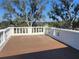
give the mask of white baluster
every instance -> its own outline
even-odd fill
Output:
[[[6,37],[5,32],[6,31],[3,31],[3,40],[1,41],[5,41],[5,37],[6,39],[5,35]]]

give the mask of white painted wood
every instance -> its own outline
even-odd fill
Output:
[[[17,29],[13,31],[17,33],[13,33],[14,37],[16,35],[41,35],[45,34],[45,27],[14,27],[14,29]]]
[[[2,49],[8,41],[11,36],[15,36],[24,35],[45,35],[46,34],[52,37],[58,39],[56,40],[60,40],[60,41],[65,43],[73,47],[74,47],[74,48],[79,50],[79,31],[72,30],[64,29],[57,28],[45,27],[7,27],[9,28],[1,29],[0,32],[0,50],[2,50]]]
[[[1,30],[0,31],[0,42],[1,40],[0,45],[0,52],[2,49],[5,45],[9,39],[11,35],[10,32],[10,28],[9,27]]]
[[[47,34],[52,37],[60,41],[65,43],[66,44],[67,44],[76,49],[79,50],[79,31],[72,30],[66,29],[55,28],[51,28],[48,32]]]

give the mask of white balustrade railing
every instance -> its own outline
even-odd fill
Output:
[[[12,35],[38,35],[45,34],[45,27],[14,27],[14,34]]]
[[[79,31],[72,30],[64,29],[57,28],[47,27],[9,27],[5,29],[1,29],[0,32],[0,50],[3,48],[11,36],[15,36],[18,35],[16,36],[23,35],[45,35],[45,34],[50,36],[62,42],[64,42],[64,43],[69,45],[73,47],[74,48],[78,49],[79,51]]]
[[[0,30],[0,47],[5,40],[4,37],[4,35],[3,33],[5,32],[2,30]]]
[[[18,35],[16,36],[23,35],[44,35],[45,33],[45,29],[47,28],[43,27],[7,27],[9,28],[1,29],[0,32],[0,50],[3,48],[11,36],[15,36]]]
[[[47,36],[48,35],[66,44],[78,50],[79,50],[79,31],[72,30],[66,29],[54,28],[49,29],[51,30],[48,30]]]
[[[4,47],[11,35],[10,33],[11,31],[9,27],[8,28],[2,29],[0,31],[0,50]]]

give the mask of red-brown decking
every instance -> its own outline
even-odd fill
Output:
[[[73,49],[57,41],[53,39],[48,36],[43,36],[45,35],[41,36],[43,35],[39,36],[35,35],[37,36],[19,36],[11,37],[11,38],[3,49],[0,53],[0,58],[3,59],[77,59],[78,58],[79,59],[79,53]]]

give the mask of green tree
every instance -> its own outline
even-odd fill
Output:
[[[65,24],[67,28],[71,28],[74,29],[73,22],[77,20],[79,18],[78,14],[79,15],[78,11],[79,13],[79,4],[75,3],[74,4],[74,0],[57,0],[60,2],[58,2],[55,0],[53,0],[52,3],[52,8],[50,12],[48,13],[50,18],[54,19],[52,20],[57,20],[59,23],[60,19],[65,22]]]
[[[45,8],[46,5],[48,0],[44,1],[45,0],[3,0],[2,4],[1,5],[2,8],[6,11],[3,18],[9,20],[10,22],[11,23],[12,23],[12,19],[15,18],[16,21],[17,19],[17,23],[21,23],[26,22],[29,27],[29,21],[32,22],[35,20],[39,20],[42,16],[42,13]],[[28,12],[26,11],[29,10]],[[17,24],[16,23],[16,25],[17,25]]]
[[[30,7],[30,11],[28,13],[28,20],[32,22],[33,23],[31,24],[36,23],[37,19],[39,22],[41,18],[43,18],[44,14],[43,16],[42,14],[45,9],[46,5],[48,2],[48,0],[44,1],[45,0],[28,0],[29,3],[28,3]]]

